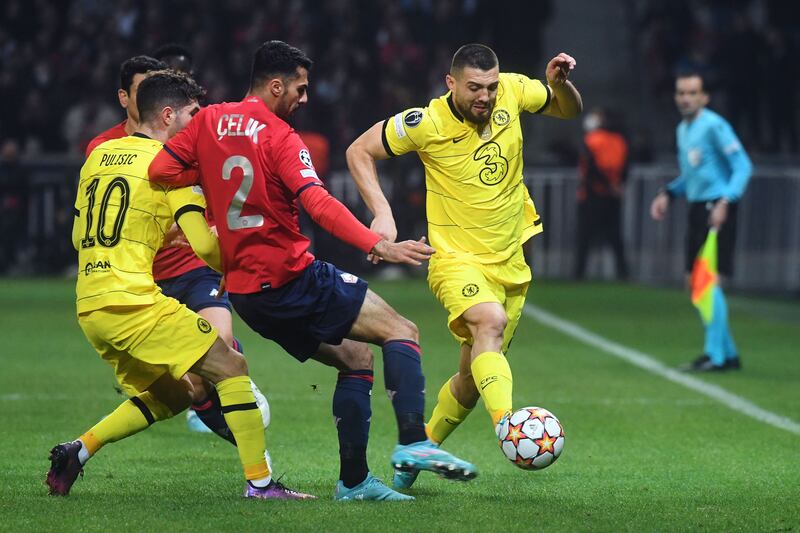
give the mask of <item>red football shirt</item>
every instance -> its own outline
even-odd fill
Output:
[[[184,129],[169,141],[150,167],[150,179],[175,185],[201,184],[205,193],[209,211],[217,225],[227,288],[232,293],[244,294],[257,292],[268,287],[278,287],[297,277],[314,259],[308,248],[311,241],[300,232],[296,199],[305,191],[311,207],[309,214],[330,230],[338,227],[335,235],[368,252],[380,238],[362,225],[337,201],[322,189],[307,148],[299,136],[288,124],[278,117],[257,97],[248,97],[240,102],[216,104],[203,108]],[[312,204],[311,199],[320,200],[321,209]]]
[[[127,122],[127,118],[120,123],[108,129],[94,137],[87,146],[85,153],[85,157],[88,158],[91,153],[98,145],[110,140],[126,137],[128,134],[125,129]]]
[[[153,269],[153,275],[155,280],[169,279],[206,265],[190,248],[182,247],[164,247],[159,250],[154,258]],[[109,140],[116,139],[128,136],[125,127],[127,123],[127,119],[94,137],[87,146],[86,157],[99,145]]]

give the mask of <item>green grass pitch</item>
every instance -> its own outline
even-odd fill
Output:
[[[542,472],[519,471],[501,455],[482,403],[446,443],[447,449],[477,464],[481,475],[470,483],[448,482],[425,473],[411,491],[418,499],[408,503],[337,503],[330,500],[338,471],[337,439],[329,407],[336,372],[315,363],[299,364],[237,321],[235,326],[249,360],[252,374],[270,400],[274,420],[266,435],[276,470],[286,484],[320,496],[314,502],[267,502],[242,500],[243,481],[234,448],[215,437],[188,433],[183,415],[102,450],[89,464],[68,498],[48,497],[43,481],[51,445],[76,437],[124,399],[115,390],[112,372],[94,353],[75,322],[73,284],[65,280],[0,280],[0,322],[4,339],[0,353],[0,531],[508,531],[512,530],[605,531],[798,531],[800,527],[800,436],[747,417],[709,398],[658,377],[523,317],[510,353],[516,406],[539,405],[552,410],[564,424],[567,446],[558,462]],[[702,343],[699,322],[684,292],[635,286],[541,282],[532,287],[527,300],[591,331],[673,366],[696,356]],[[731,297],[732,326],[743,357],[743,371],[699,377],[794,422],[800,421],[800,305]],[[457,347],[445,329],[445,314],[421,280],[372,284],[374,289],[421,328],[429,413],[441,383],[455,370]],[[388,457],[397,438],[392,411],[384,392],[380,360],[377,356],[369,459],[372,471],[387,481],[391,476]]]

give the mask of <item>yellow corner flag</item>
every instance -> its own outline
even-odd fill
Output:
[[[691,300],[698,310],[704,323],[707,324],[711,322],[714,310],[714,304],[713,291],[718,283],[717,258],[717,229],[711,228],[705,242],[694,262],[691,274]]]

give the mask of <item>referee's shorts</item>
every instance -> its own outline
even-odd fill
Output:
[[[694,262],[706,239],[709,229],[709,218],[716,201],[689,202],[689,218],[686,242],[686,257],[685,262],[686,272],[690,274]],[[722,276],[729,277],[733,275],[733,254],[734,250],[737,224],[737,203],[729,203],[727,217],[718,235],[718,271]]]

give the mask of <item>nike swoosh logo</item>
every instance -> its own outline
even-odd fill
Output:
[[[467,135],[461,137],[456,139],[452,139],[453,144],[454,143],[457,143],[463,140],[469,136]]]

